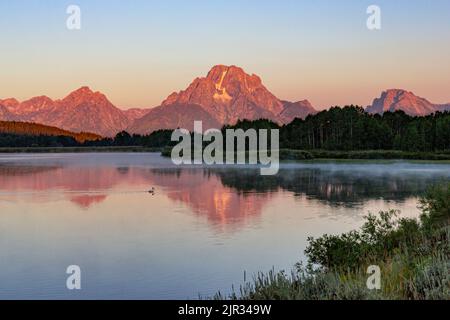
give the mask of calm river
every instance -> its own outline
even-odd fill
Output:
[[[305,260],[306,237],[340,233],[359,227],[366,213],[398,208],[406,218],[418,216],[417,197],[433,183],[450,180],[450,164],[394,162],[378,163],[283,163],[278,176],[262,177],[256,168],[235,167],[219,168],[195,167],[176,167],[169,160],[152,153],[120,153],[94,154],[20,154],[0,155],[0,298],[41,299],[96,299],[193,299],[210,296],[219,290],[226,293],[243,282],[245,270],[248,278],[257,271],[290,270],[296,262]],[[81,269],[81,290],[69,291],[66,287],[66,267],[77,264]],[[153,186],[154,194],[148,192]]]

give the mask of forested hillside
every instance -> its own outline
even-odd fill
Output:
[[[102,137],[98,135],[91,133],[87,133],[83,132],[79,133],[70,132],[59,128],[32,123],[25,122],[5,121],[0,121],[0,134],[4,135],[2,140],[5,140],[6,136],[18,135],[29,136],[25,139],[30,140],[32,135],[36,137],[41,136],[51,136],[56,137],[60,136],[69,137],[73,138],[76,142],[83,143],[86,141],[94,141],[102,139]],[[4,144],[8,144],[9,147],[11,145],[3,141]]]
[[[355,106],[347,106],[343,108],[337,107],[308,116],[304,120],[296,119],[290,123],[281,127],[272,121],[263,119],[252,121],[247,120],[239,121],[235,126],[225,126],[221,130],[241,128],[245,130],[250,128],[259,129],[280,129],[280,148],[298,150],[353,151],[375,150],[386,151],[390,150],[411,152],[444,153],[448,154],[450,150],[450,112],[438,112],[432,115],[417,117],[410,116],[402,111],[388,112],[381,115],[366,113],[363,108]],[[177,144],[170,141],[172,130],[160,130],[148,135],[129,134],[123,130],[113,138],[102,138],[98,135],[87,133],[75,133],[52,127],[29,123],[9,122],[0,122],[0,147],[17,147],[57,145],[61,145],[61,141],[53,141],[57,137],[65,137],[62,146],[78,145],[83,146],[138,146],[160,148]],[[73,143],[67,140],[68,137],[73,139]]]

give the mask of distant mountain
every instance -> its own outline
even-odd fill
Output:
[[[132,123],[136,120],[143,117],[148,113],[149,113],[151,109],[132,108],[125,110],[124,112],[130,123]]]
[[[439,111],[450,110],[450,104],[442,105],[434,104],[424,98],[419,97],[408,91],[399,89],[390,89],[382,93],[380,97],[375,99],[372,105],[367,107],[366,111],[370,113],[375,113],[394,112],[398,110],[401,110],[410,115],[415,116],[423,116]]]
[[[56,127],[75,132],[91,132],[104,136],[111,137],[124,129],[132,133],[146,134],[159,129],[192,128],[194,120],[202,120],[205,128],[220,128],[224,125],[233,125],[239,120],[269,119],[280,124],[286,124],[297,118],[303,118],[317,112],[308,100],[293,102],[280,100],[264,86],[259,76],[247,74],[241,67],[218,65],[212,68],[205,77],[195,79],[186,90],[172,93],[158,107],[151,109],[134,108],[126,110],[120,109],[113,105],[103,93],[93,91],[88,87],[83,87],[71,93],[62,100],[54,100],[44,95],[20,102],[13,98],[0,100],[0,120],[33,122]],[[365,110],[370,113],[382,113],[390,111],[402,110],[408,114],[415,116],[427,115],[437,111],[450,110],[450,104],[435,104],[408,91],[399,89],[391,89],[385,91]]]
[[[263,86],[260,78],[255,75],[248,75],[241,68],[234,66],[229,66],[219,65],[212,68],[205,78],[196,78],[186,90],[170,95],[161,105],[165,106],[173,104],[184,105],[199,105],[216,119],[220,124],[234,124],[240,119],[249,119],[270,118],[276,121],[276,117],[283,109],[283,103],[272,94]]]
[[[442,112],[445,111],[450,111],[450,103],[448,104],[440,104],[436,105],[437,110]]]
[[[34,117],[39,117],[39,115],[47,112],[51,110],[55,102],[47,96],[38,96],[14,105],[9,107],[10,111],[18,116],[21,120],[26,121],[32,121]]]
[[[68,130],[77,132],[84,131],[92,132],[100,134],[104,136],[113,136],[118,132],[126,128],[129,123],[128,119],[124,112],[116,107],[107,99],[105,95],[99,92],[93,92],[89,87],[83,87],[68,95],[67,97],[59,101],[56,101],[51,109],[32,119],[34,122],[52,125]]]
[[[137,120],[129,128],[130,132],[148,133],[156,129],[182,127],[188,129],[193,126],[193,120],[203,120],[205,129],[209,127],[220,128],[226,124],[234,124],[239,120],[245,120],[269,119],[281,124],[290,122],[296,117],[304,118],[306,115],[317,112],[308,101],[294,103],[282,101],[266,89],[258,75],[248,75],[241,67],[218,65],[212,68],[204,78],[196,78],[185,90],[169,95],[156,110],[152,111],[142,118]]]
[[[76,133],[54,127],[39,124],[23,122],[7,121],[0,121],[0,134],[2,133],[22,135],[31,135],[36,136],[40,135],[49,136],[65,136],[72,137],[79,142],[90,141],[98,140],[102,138],[101,136],[91,133],[84,132],[80,133]]]
[[[11,120],[31,122],[52,126],[75,132],[92,132],[105,136],[113,136],[119,132],[126,129],[133,133],[148,133],[160,129],[174,129],[179,127],[190,129],[193,125],[194,120],[202,120],[205,130],[209,127],[220,128],[226,124],[234,124],[239,120],[269,119],[282,124],[290,122],[297,117],[303,118],[308,115],[316,112],[309,102],[303,101],[293,103],[280,100],[265,88],[260,78],[256,75],[249,75],[241,68],[234,66],[217,65],[210,70],[206,77],[195,79],[186,90],[171,94],[160,106],[152,109],[142,109],[134,108],[127,110],[122,110],[114,106],[105,95],[99,92],[94,92],[88,87],[83,87],[71,93],[62,100],[53,100],[45,96],[36,97],[20,102],[13,98],[0,100],[0,120]]]
[[[15,115],[14,115],[10,112],[6,106],[0,104],[0,119],[2,119],[6,121],[10,121],[15,119]]]
[[[9,109],[12,109],[16,107],[19,103],[15,98],[9,98],[7,99],[0,99],[0,105],[5,107]]]
[[[283,101],[284,107],[283,111],[279,115],[280,120],[281,118],[282,123],[286,124],[292,122],[296,118],[305,119],[308,115],[318,113],[307,99],[302,101],[294,102]]]
[[[193,131],[193,125],[195,120],[202,120],[203,128],[221,128],[221,124],[216,120],[207,112],[201,107],[197,105],[186,105],[172,104],[165,106],[161,106],[154,108],[142,118],[135,121],[127,130],[132,133],[145,134],[161,129],[174,129],[181,128]]]
[[[99,92],[94,92],[88,87],[83,87],[71,93],[63,99],[54,101],[46,96],[35,97],[22,102],[12,99],[0,100],[0,120],[12,120],[32,122],[61,128],[67,130],[77,132],[92,132],[105,136],[113,136],[118,132],[125,129],[135,120],[146,114],[149,110],[135,108],[130,110],[124,111],[116,107],[109,101],[105,95]]]

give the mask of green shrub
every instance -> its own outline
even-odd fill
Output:
[[[420,206],[423,213],[420,218],[423,225],[426,230],[429,231],[442,227],[450,225],[450,184],[446,185],[439,185],[432,187],[420,201]]]

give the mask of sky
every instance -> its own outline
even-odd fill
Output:
[[[171,93],[184,89],[197,77],[205,76],[212,66],[221,64],[241,66],[247,73],[260,75],[266,87],[280,99],[293,101],[308,99],[319,110],[335,105],[355,104],[366,106],[386,88],[400,88],[409,90],[436,103],[450,103],[450,1],[446,0],[341,0],[291,0],[135,0],[131,1],[101,0],[40,1],[36,0],[0,0],[0,98],[15,97],[21,101],[40,94],[59,99],[81,86],[90,86],[93,90],[105,93],[114,104],[120,107],[155,107]],[[81,30],[68,30],[65,23],[69,16],[65,11],[69,5],[78,5],[81,10]],[[368,18],[367,7],[374,4],[381,8],[381,30],[369,30],[365,24]]]

